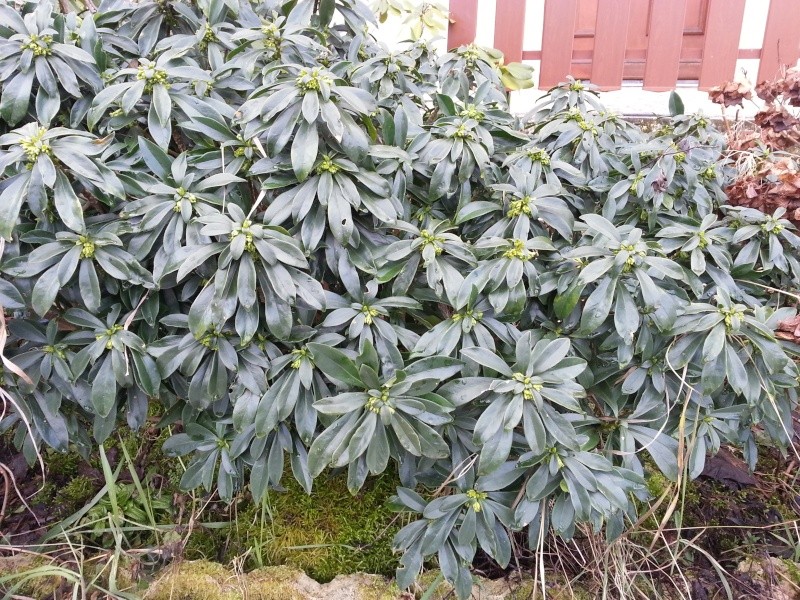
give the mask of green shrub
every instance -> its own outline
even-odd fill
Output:
[[[285,459],[304,490],[325,468],[345,469],[351,493],[393,463],[401,477],[395,505],[417,515],[394,539],[404,553],[397,581],[407,587],[431,554],[462,598],[470,592],[469,566],[478,546],[504,566],[511,556],[510,530],[527,529],[533,548],[546,528],[570,538],[581,521],[616,537],[635,516],[635,498],[646,498],[642,452],[669,478],[701,473],[706,454],[725,442],[739,446],[754,466],[756,427],[781,446],[788,443],[798,370],[774,332],[793,312],[780,292],[798,286],[798,237],[783,216],[727,206],[724,190],[730,178],[721,137],[703,117],[679,116],[651,135],[602,109],[593,90],[576,80],[553,89],[524,120],[509,114],[498,55],[469,45],[439,57],[422,41],[390,53],[366,28],[372,13],[358,0],[199,0],[195,2],[103,0],[95,12],[61,14],[49,0],[14,7],[0,2],[0,173],[0,232],[5,238],[0,296],[7,320],[3,382],[8,411],[2,423],[32,462],[42,443],[62,451],[71,443],[85,451],[108,437],[123,417],[133,429],[145,423],[151,401],[163,405],[161,425],[183,425],[164,447],[172,455],[192,455],[181,484],[216,491],[225,499],[246,485],[257,500],[282,481]]]

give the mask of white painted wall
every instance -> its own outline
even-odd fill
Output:
[[[767,16],[770,0],[746,0],[743,22],[739,45],[739,49],[756,49],[762,47],[766,28]],[[738,59],[737,64],[737,74],[745,74],[750,81],[755,79],[758,71],[759,59]]]

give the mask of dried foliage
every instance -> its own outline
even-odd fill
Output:
[[[748,82],[740,81],[734,81],[712,88],[709,92],[709,96],[712,102],[718,103],[726,107],[733,106],[743,106],[743,101],[748,100],[752,98],[752,88]]]
[[[766,103],[754,116],[754,127],[728,126],[730,152],[740,166],[739,175],[727,190],[731,204],[754,208],[769,214],[780,208],[785,210],[786,218],[796,224],[800,221],[800,164],[797,150],[800,145],[800,120],[794,107],[800,106],[800,67],[792,67],[774,80],[760,82],[755,88],[756,95]],[[752,98],[750,85],[745,82],[731,82],[712,89],[709,94],[711,100],[726,107],[742,104],[742,100]]]

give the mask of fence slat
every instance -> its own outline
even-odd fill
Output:
[[[631,0],[598,0],[591,82],[603,89],[618,89],[622,83],[625,52],[627,41]]]
[[[504,53],[506,63],[511,62],[518,62],[522,60],[523,44],[525,25],[525,18],[526,0],[497,0],[496,5],[494,40],[494,46]]]
[[[781,65],[794,65],[800,55],[800,37],[797,32],[800,28],[800,7],[797,0],[771,0],[770,4],[757,80],[759,82],[772,79],[778,75]]]
[[[699,89],[705,90],[721,84],[734,78],[740,38],[746,0],[710,0],[699,81]]]
[[[644,74],[643,89],[657,91],[666,91],[674,89],[678,78],[679,66],[683,37],[687,0],[652,0],[649,22],[647,55]]]
[[[545,89],[549,88],[565,80],[566,76],[570,74],[571,68],[575,26],[577,17],[578,0],[545,0],[543,28],[542,53],[540,70],[539,87]]]
[[[448,34],[447,45],[448,49],[456,48],[462,45],[469,44],[473,42],[476,36],[477,24],[478,0],[449,0],[449,16],[451,21],[448,28]]]

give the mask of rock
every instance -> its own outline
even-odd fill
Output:
[[[403,595],[394,584],[382,577],[360,573],[340,576],[325,584],[318,583],[299,570],[278,566],[261,568],[246,574],[238,574],[218,564],[205,561],[187,561],[170,567],[156,580],[144,596],[144,600],[385,600],[405,599]]]
[[[754,584],[758,584],[762,588],[760,591],[764,593],[763,597],[772,600],[800,600],[800,564],[774,557],[769,556],[761,558],[751,557],[739,563],[736,571],[750,578]]]
[[[534,583],[532,579],[512,575],[506,579],[492,580],[474,576],[471,600],[531,600],[540,596],[534,595]],[[424,593],[428,591],[432,583],[436,579],[437,573],[432,571],[422,575],[418,583],[414,586],[417,597],[421,597]],[[437,587],[432,596],[431,600],[449,600],[456,597],[452,593],[452,586],[445,582],[441,582]],[[548,597],[552,597],[548,591]]]

